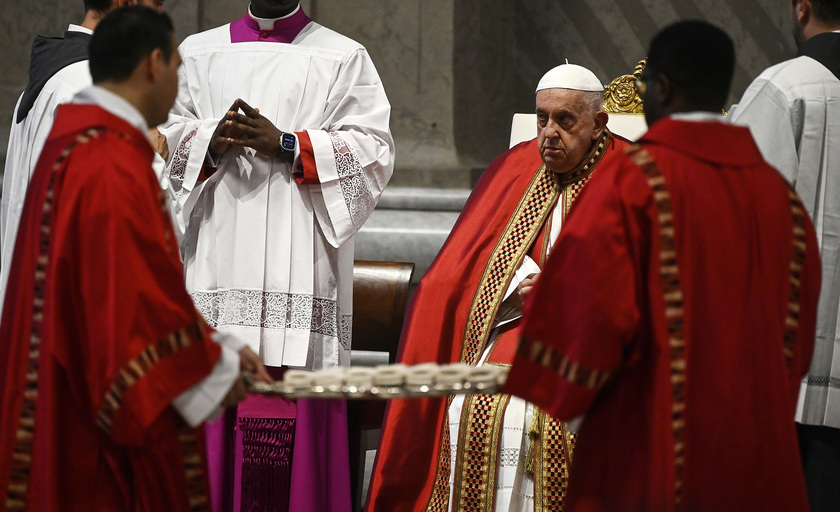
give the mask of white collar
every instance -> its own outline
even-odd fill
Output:
[[[703,111],[693,111],[691,112],[684,112],[674,113],[670,115],[671,119],[682,121],[707,122],[724,122],[725,120],[722,113]]]
[[[145,135],[149,129],[146,121],[142,114],[135,107],[122,97],[108,90],[98,86],[93,85],[79,91],[72,99],[70,103],[77,104],[93,104],[124,120],[139,130]]]
[[[253,20],[257,22],[261,30],[273,30],[276,21],[288,18],[292,16],[298,12],[301,8],[300,4],[298,3],[297,7],[290,13],[284,16],[276,18],[263,18],[257,17],[253,15],[250,9],[250,3],[248,9],[248,14]]]
[[[67,30],[67,31],[72,32],[78,32],[85,33],[91,35],[93,34],[93,31],[85,27],[79,25],[71,24],[70,24]]]

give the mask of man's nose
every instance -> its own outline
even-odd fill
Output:
[[[559,129],[557,124],[549,119],[544,130],[544,134],[545,138],[551,138],[551,139],[559,137]]]

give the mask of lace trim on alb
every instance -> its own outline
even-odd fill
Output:
[[[181,140],[173,152],[170,169],[170,181],[176,194],[179,199],[182,194],[183,188],[190,150],[193,142],[197,133],[197,129],[193,129],[184,137]]]
[[[330,132],[330,138],[333,146],[336,170],[344,199],[354,227],[359,228],[376,206],[376,202],[364,176],[364,169],[354,148],[348,144],[338,133]]]
[[[333,300],[318,298],[304,294],[293,294],[282,292],[269,292],[258,290],[223,290],[214,292],[195,292],[191,294],[197,308],[210,326],[215,327],[227,325],[258,327],[277,330],[292,329],[308,330],[321,335],[339,338],[343,346],[349,348],[351,319],[350,315],[340,315],[337,303]]]

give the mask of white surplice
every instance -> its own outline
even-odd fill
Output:
[[[70,102],[75,94],[93,85],[89,69],[89,61],[85,59],[68,65],[56,72],[44,85],[27,115],[21,122],[16,121],[23,93],[19,98],[14,111],[7,150],[0,203],[0,310],[1,312],[19,224],[29,182],[51,129],[58,106]],[[180,239],[183,233],[183,226],[177,214],[181,207],[174,199],[167,175],[163,171],[163,162],[159,156],[155,155],[154,170],[170,202],[169,206],[176,236]],[[67,31],[93,34],[91,30],[81,26],[71,24]]]
[[[18,111],[23,94],[19,98],[13,114],[3,178],[2,195],[0,202],[0,309],[1,311],[18,228],[28,185],[48,135],[52,127],[56,109],[59,105],[69,102],[75,93],[92,84],[87,59],[66,66],[53,75],[44,85],[27,116],[18,124],[17,119]],[[70,24],[68,31],[91,33],[87,28]]]
[[[208,323],[219,330],[242,338],[272,366],[292,366],[312,369],[349,364],[352,303],[353,237],[374,208],[393,171],[394,147],[389,128],[390,106],[377,73],[364,47],[311,21],[290,44],[274,42],[231,42],[229,25],[191,36],[182,43],[179,93],[168,123],[161,130],[167,137],[171,153],[168,168],[175,192],[180,195],[188,225],[183,245],[187,287]],[[319,184],[298,185],[286,160],[257,155],[252,149],[233,147],[219,160],[217,172],[203,183],[199,179],[212,133],[235,99],[242,98],[283,131],[306,132],[312,140]]]
[[[781,172],[795,188],[812,218],[820,246],[823,271],[814,354],[809,373],[803,381],[797,407],[796,422],[840,428],[840,330],[838,326],[838,310],[840,306],[840,81],[824,66],[810,57],[801,56],[768,68],[750,85],[739,104],[732,109],[729,117],[732,122],[749,126],[764,158]]]

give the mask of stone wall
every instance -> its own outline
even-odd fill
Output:
[[[442,244],[475,180],[490,161],[507,148],[512,113],[533,111],[534,88],[542,73],[565,60],[591,68],[605,83],[616,76],[631,72],[636,62],[643,58],[648,41],[658,29],[678,19],[706,19],[724,28],[734,39],[738,54],[730,103],[736,101],[754,76],[771,64],[794,55],[785,3],[773,0],[587,0],[564,2],[551,0],[303,0],[303,6],[313,19],[363,43],[368,49],[384,83],[393,108],[391,124],[397,147],[396,172],[379,208],[357,238],[357,258],[418,261],[418,277]],[[68,23],[81,21],[82,0],[43,0],[39,2],[5,0],[6,14],[0,21],[3,43],[0,47],[4,72],[0,78],[0,161],[5,154],[9,125],[16,100],[26,83],[29,49],[35,34],[61,35]],[[167,0],[166,5],[175,22],[178,38],[225,23],[244,14],[248,0]]]
[[[304,0],[303,6],[315,20],[366,44],[382,77],[393,106],[392,127],[397,143],[397,170],[393,185],[468,188],[479,170],[506,148],[511,113],[533,109],[533,87],[543,72],[566,59],[589,67],[605,81],[629,71],[644,54],[648,39],[659,28],[678,19],[703,18],[718,24],[730,32],[738,48],[738,62],[731,100],[736,101],[753,77],[767,66],[791,56],[794,52],[784,3],[773,0],[742,0],[735,3],[724,0],[579,0],[573,3],[549,0]],[[3,40],[1,52],[4,71],[0,79],[0,154],[5,154],[9,124],[17,97],[26,84],[29,48],[36,33],[59,35],[68,23],[82,20],[82,0],[44,0],[40,2],[4,0],[6,14],[0,21]],[[167,0],[166,5],[176,24],[179,37],[227,22],[245,12],[246,0]]]

